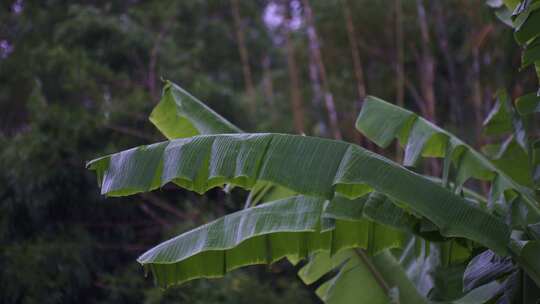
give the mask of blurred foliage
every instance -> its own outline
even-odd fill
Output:
[[[192,204],[196,199],[195,195],[179,191],[167,193],[174,206],[192,218],[181,221],[161,210],[154,210],[175,229],[164,229],[138,206],[142,200],[105,200],[97,194],[95,179],[84,167],[85,161],[99,154],[144,143],[158,138],[157,133],[146,120],[146,114],[154,105],[147,85],[148,61],[164,18],[174,20],[170,26],[174,36],[162,41],[158,65],[160,75],[182,79],[209,100],[222,101],[214,106],[228,116],[236,113],[230,104],[238,93],[231,91],[236,72],[234,42],[228,33],[227,6],[193,1],[173,2],[117,3],[79,1],[4,1],[0,13],[0,40],[5,38],[14,50],[0,59],[0,246],[0,302],[6,303],[247,303],[255,297],[262,303],[275,303],[280,298],[294,303],[311,302],[312,297],[294,278],[294,272],[284,270],[282,279],[270,283],[267,271],[249,270],[235,274],[225,281],[202,282],[165,292],[155,288],[152,281],[144,278],[142,269],[135,261],[136,256],[165,237],[214,218],[226,209],[239,208],[235,201],[224,201],[219,194],[210,195],[205,203]],[[231,73],[213,69],[219,62],[229,66]],[[21,6],[18,13],[15,7],[18,2]],[[155,87],[161,88],[158,77]],[[208,39],[200,39],[203,32]]]

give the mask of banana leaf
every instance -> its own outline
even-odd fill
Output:
[[[171,182],[187,189],[202,193],[212,188],[228,183],[249,189],[258,181],[265,181],[285,187],[304,195],[332,199],[338,193],[350,198],[355,198],[373,190],[380,192],[433,222],[444,236],[465,237],[484,245],[503,255],[507,253],[509,230],[503,221],[475,205],[423,176],[408,170],[389,160],[355,145],[333,140],[303,136],[276,134],[233,134],[227,135],[197,136],[138,147],[91,161],[87,167],[96,171],[103,195],[120,196],[153,190]]]
[[[219,219],[173,238],[149,250],[138,258],[138,262],[151,271],[159,285],[165,287],[198,278],[207,278],[220,277],[241,266],[260,264],[270,264],[286,257],[293,261],[304,259],[313,252],[326,251],[333,254],[347,248],[365,248],[377,254],[385,249],[402,247],[406,235],[402,231],[386,226],[376,224],[364,218],[359,213],[355,213],[354,209],[364,204],[364,199],[359,199],[343,204],[343,198],[330,201],[315,197],[295,196],[232,213]],[[353,216],[346,219],[331,210],[344,211],[344,207],[352,210],[348,214]],[[329,207],[337,202],[341,202],[338,208]]]
[[[540,214],[540,208],[531,188],[517,182],[480,153],[449,132],[420,117],[415,113],[391,104],[375,97],[368,96],[356,123],[357,129],[378,145],[386,148],[394,139],[398,139],[400,143],[405,148],[404,165],[413,166],[420,157],[434,157],[445,158],[448,164],[453,163],[456,170],[456,184],[461,185],[470,178],[474,178],[492,182],[491,199],[496,199],[500,203],[499,197],[510,191],[523,196],[526,205],[535,220]]]

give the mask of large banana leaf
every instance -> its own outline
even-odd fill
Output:
[[[242,266],[255,264],[272,263],[284,257],[294,260],[302,259],[315,252],[323,250],[334,253],[346,248],[359,247],[377,253],[384,249],[401,247],[405,238],[405,234],[396,229],[376,224],[362,218],[362,213],[357,211],[360,205],[360,211],[366,200],[360,199],[343,203],[344,198],[327,201],[321,198],[296,196],[250,208],[231,214],[160,244],[139,257],[138,261],[152,271],[157,282],[164,287],[197,278],[219,277],[232,270]],[[347,220],[339,214],[348,207]],[[330,207],[335,204],[339,204],[337,208]]]
[[[299,272],[300,278],[308,285],[325,278],[324,276],[333,269],[339,269],[336,275],[325,282],[317,289],[318,296],[326,303],[344,304],[363,303],[439,303],[432,298],[434,288],[433,276],[442,274],[447,276],[445,268],[441,268],[439,257],[441,253],[432,248],[431,254],[418,257],[414,249],[416,241],[413,237],[405,249],[396,255],[387,250],[369,257],[359,249],[349,249],[341,251],[333,256],[326,252],[319,252],[313,255],[310,260]],[[502,285],[496,281],[476,288],[463,296],[460,288],[453,297],[445,298],[445,303],[478,304],[484,303],[500,294]],[[465,256],[458,252],[464,249],[458,249],[451,260],[455,263],[464,261]],[[456,280],[456,285],[461,286],[462,270],[458,276],[453,276],[452,280]],[[449,285],[437,286],[446,290],[451,289]]]
[[[259,180],[281,185],[301,194],[331,199],[336,192],[352,198],[361,196],[372,189],[385,194],[433,222],[445,236],[465,237],[491,248],[501,254],[506,254],[509,235],[508,227],[499,219],[430,180],[404,168],[389,160],[352,144],[320,138],[279,134],[237,134],[233,135],[198,136],[138,147],[92,161],[87,165],[97,173],[103,193],[113,196],[126,195],[151,190],[172,182],[182,187],[202,193],[214,187],[229,183],[250,189]]]
[[[364,251],[355,248],[342,251],[332,256],[327,252],[319,252],[313,255],[305,266],[300,269],[299,276],[305,284],[310,284],[325,278],[322,277],[334,269],[339,269],[337,274],[319,286],[316,293],[326,303],[346,304],[351,303],[390,303],[391,301],[401,303],[427,303],[426,298],[416,288],[403,269],[399,265],[396,260],[388,250],[368,256]]]
[[[238,128],[183,89],[172,82],[167,81],[164,87],[161,100],[152,112],[149,119],[161,132],[165,136],[169,139],[183,138],[203,134],[238,133],[242,131]]]
[[[309,279],[315,273],[319,273],[342,264],[336,276],[321,285],[317,290],[317,294],[324,302],[329,304],[378,303],[428,303],[426,298],[420,295],[399,264],[392,254],[387,250],[370,257],[357,249],[348,249],[332,257],[324,252],[318,253],[311,262],[304,267],[299,274],[303,280]]]
[[[456,168],[456,182],[461,185],[470,178],[493,181],[490,199],[497,200],[507,191],[514,191],[523,196],[525,202],[533,214],[540,215],[540,209],[531,189],[515,181],[481,154],[452,134],[412,112],[384,101],[375,97],[368,96],[356,123],[358,129],[378,145],[385,148],[396,138],[405,148],[404,164],[411,167],[421,156],[428,157],[445,157],[448,164],[453,163]]]
[[[164,87],[161,100],[153,110],[149,118],[150,120],[165,137],[170,140],[173,139],[191,137],[197,135],[207,135],[227,133],[242,133],[242,131],[223,117],[208,107],[202,102],[174,83],[168,81]],[[251,190],[246,206],[256,205],[258,201],[270,201],[285,197],[293,196],[295,193],[281,187],[277,187],[264,182],[258,182]]]

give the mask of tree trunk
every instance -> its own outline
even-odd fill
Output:
[[[455,62],[449,46],[447,27],[444,12],[440,2],[434,2],[435,6],[437,40],[439,47],[444,59],[444,61],[448,75],[448,81],[449,85],[448,89],[449,93],[448,95],[450,106],[450,119],[453,125],[460,125],[462,115],[461,110],[461,106],[459,103],[461,96],[457,83]]]
[[[329,117],[330,127],[332,134],[335,139],[343,139],[339,128],[338,119],[335,103],[327,80],[327,76],[321,53],[319,39],[315,27],[312,10],[308,0],[302,0],[304,8],[307,26],[307,30],[309,43],[309,49],[317,66],[324,93],[325,106]]]
[[[353,63],[354,72],[357,83],[357,91],[359,100],[357,104],[357,109],[361,109],[361,104],[366,95],[366,88],[361,60],[353,21],[351,13],[351,9],[349,5],[348,0],[343,0],[343,9],[345,17],[347,29],[348,39],[350,44]]]
[[[403,48],[404,41],[403,37],[402,16],[402,7],[401,0],[395,0],[395,14],[396,18],[395,22],[396,40],[396,102],[398,106],[403,107],[404,105],[404,89],[405,85],[404,76],[404,46]]]
[[[265,55],[262,59],[263,75],[263,83],[264,93],[265,99],[267,104],[271,106],[274,102],[274,93],[272,76],[271,69],[271,61],[269,56]]]
[[[434,89],[435,67],[435,62],[431,51],[430,44],[429,30],[423,0],[417,0],[418,22],[421,34],[421,52],[419,65],[420,71],[420,88],[424,104],[424,111],[423,116],[432,122],[436,122],[435,111],[435,96]]]
[[[423,0],[417,0],[418,25],[419,25],[421,37],[421,53],[419,59],[420,88],[423,104],[423,116],[434,123],[436,120],[434,83],[435,73],[435,61],[431,49],[428,24]],[[433,159],[428,162],[428,173],[434,176],[439,176],[441,171],[439,162]]]
[[[402,15],[402,7],[401,0],[395,0],[395,24],[396,64],[395,68],[396,72],[396,104],[401,107],[404,107],[405,84],[404,67],[404,40],[403,36]],[[401,162],[402,158],[401,157],[399,141],[396,141],[395,148],[395,157],[396,161]]]
[[[472,53],[472,59],[473,59],[471,75],[472,81],[472,100],[474,111],[475,121],[476,141],[479,145],[482,140],[481,127],[483,118],[482,111],[482,102],[483,98],[482,93],[482,88],[479,77],[480,77],[480,72],[479,51],[477,48],[473,48]]]
[[[355,102],[352,120],[354,123],[355,117],[360,112],[362,105],[363,101],[366,96],[366,88],[361,60],[352,16],[351,13],[351,9],[348,0],[343,0],[343,4],[342,6],[345,18],[348,38],[350,45],[353,64],[354,73],[356,80],[356,85],[358,96],[357,102]],[[353,132],[355,140],[358,144],[362,144],[362,137],[360,132],[357,131]]]
[[[294,47],[290,39],[289,26],[288,22],[286,23],[284,37],[285,35],[285,42],[287,57],[287,61],[288,71],[290,82],[291,106],[293,114],[293,118],[295,130],[298,134],[304,133],[304,112],[302,104],[300,86],[300,79],[297,65],[296,60],[294,54]]]
[[[312,89],[313,93],[312,100],[313,106],[316,110],[318,123],[317,126],[319,130],[318,135],[323,136],[330,136],[330,132],[323,113],[323,94],[319,77],[318,68],[313,55],[312,52],[309,52],[309,74],[310,82]]]
[[[154,102],[159,102],[159,93],[156,82],[157,66],[160,49],[163,41],[173,23],[174,19],[176,16],[176,7],[172,6],[170,15],[163,23],[155,40],[149,56],[150,57],[148,66],[147,81],[147,86],[151,97]]]
[[[483,91],[480,76],[481,71],[480,68],[480,51],[489,34],[490,34],[494,27],[490,24],[485,26],[477,33],[471,37],[473,41],[472,46],[472,57],[473,61],[471,74],[472,76],[472,99],[474,110],[475,118],[476,140],[478,146],[481,146],[485,140],[482,135],[483,113]]]
[[[255,99],[255,92],[249,60],[248,52],[245,41],[244,33],[242,27],[240,13],[239,4],[238,0],[231,0],[231,6],[235,29],[238,46],[242,67],[245,89],[246,92],[249,99],[249,105],[251,113],[255,113],[256,108]]]

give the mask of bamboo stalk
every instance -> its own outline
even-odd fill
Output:
[[[318,34],[317,34],[313,18],[313,12],[308,0],[302,0],[304,8],[307,25],[307,29],[310,51],[317,66],[319,75],[324,92],[324,98],[326,110],[329,118],[331,132],[335,139],[342,139],[342,137],[338,122],[338,117],[334,99],[329,87],[326,70],[323,62]]]
[[[295,130],[298,134],[304,134],[304,111],[302,103],[301,91],[300,86],[300,78],[294,52],[294,46],[292,43],[290,35],[290,14],[288,9],[287,11],[287,22],[285,26],[284,34],[285,38],[285,43],[287,59],[287,65],[290,82],[291,107],[293,114],[293,118]]]
[[[354,73],[356,80],[356,87],[358,96],[358,99],[354,106],[354,110],[352,115],[356,115],[361,111],[362,103],[366,96],[366,87],[360,54],[358,47],[358,42],[356,38],[356,34],[352,16],[351,12],[351,8],[347,0],[342,0],[343,5],[342,6],[345,18],[348,38],[350,45],[351,53],[353,64]],[[356,143],[362,144],[362,137],[360,132],[353,132]]]
[[[252,75],[251,69],[249,63],[249,56],[242,27],[240,13],[239,4],[238,0],[231,0],[231,8],[234,21],[235,31],[242,67],[245,89],[246,92],[249,99],[249,107],[251,113],[255,113],[256,109],[255,98],[255,92]]]

